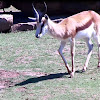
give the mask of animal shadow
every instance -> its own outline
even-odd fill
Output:
[[[17,86],[21,86],[26,85],[32,83],[36,83],[41,81],[50,80],[54,79],[61,78],[65,75],[68,75],[68,73],[59,73],[55,74],[51,74],[44,76],[36,77],[28,79],[20,83],[14,85]]]

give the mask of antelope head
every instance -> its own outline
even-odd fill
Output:
[[[47,10],[47,6],[45,2],[44,3],[44,8],[45,8],[43,12],[39,11],[41,10],[36,10],[36,9],[32,3],[33,11],[35,12],[37,25],[35,26],[37,26],[36,31],[36,35],[35,33],[36,38],[39,38],[45,34],[47,30],[47,24],[48,16],[49,15],[45,14]]]

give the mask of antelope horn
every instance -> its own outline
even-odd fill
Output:
[[[47,6],[45,2],[44,1],[45,10],[44,15],[47,11]]]
[[[39,15],[32,2],[32,6],[34,11],[36,15],[37,22],[39,22]]]
[[[42,13],[39,9],[38,12],[35,8],[33,3],[32,2],[32,6],[36,16],[37,22],[41,22],[42,17],[44,16],[47,11],[47,6],[45,2],[44,1],[44,5],[45,9]]]

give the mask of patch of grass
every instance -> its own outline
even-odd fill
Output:
[[[100,96],[100,69],[97,69],[97,47],[95,43],[94,42],[94,47],[93,54],[90,61],[89,66],[87,71],[83,73],[81,73],[81,69],[82,69],[86,58],[88,49],[84,41],[77,41],[76,44],[76,51],[75,62],[76,70],[75,77],[71,79],[70,79],[66,69],[62,60],[57,51],[59,47],[60,43],[59,41],[47,35],[43,37],[40,39],[36,39],[35,36],[35,31],[26,31],[28,32],[23,32],[4,34],[0,34],[0,70],[4,70],[14,72],[16,72],[20,75],[16,77],[7,78],[5,77],[1,77],[0,82],[1,80],[0,86],[1,90],[0,91],[0,100],[99,100]],[[71,65],[70,48],[69,43],[68,42],[64,50],[64,54],[70,66]],[[6,88],[1,88],[1,86],[6,86]],[[7,83],[2,83],[2,81],[4,82],[5,81]]]

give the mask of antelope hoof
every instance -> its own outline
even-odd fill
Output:
[[[97,67],[98,68],[100,68],[99,64]]]
[[[69,69],[68,74],[71,74],[71,71]]]
[[[72,72],[71,74],[70,72],[70,77],[73,78],[74,76],[74,72]]]
[[[97,67],[98,68],[100,68],[100,62]]]
[[[82,70],[82,72],[85,72],[87,68],[85,66]]]

